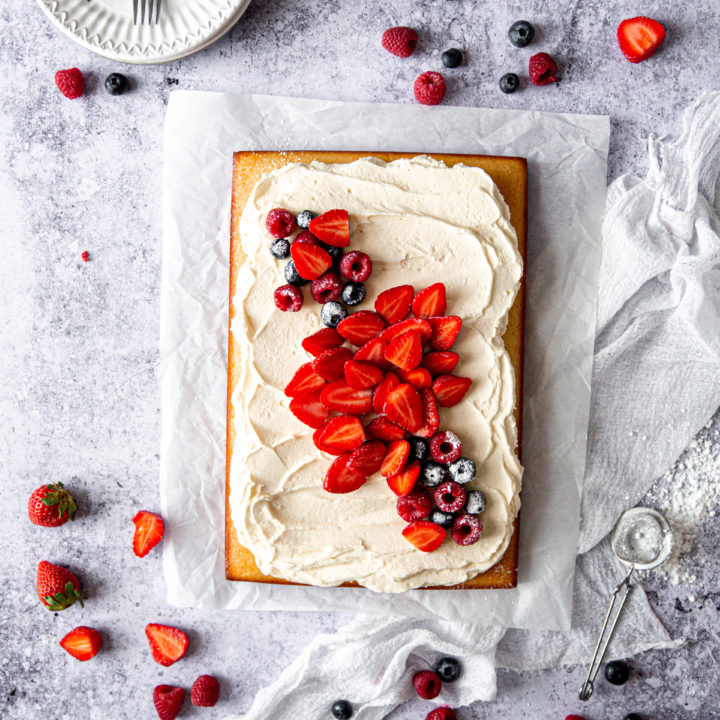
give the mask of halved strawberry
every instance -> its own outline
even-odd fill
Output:
[[[344,364],[353,357],[353,353],[349,348],[343,347],[336,347],[325,351],[312,362],[312,367],[315,372],[327,381],[332,381],[343,378]]]
[[[324,328],[302,340],[302,347],[316,358],[326,350],[341,346],[344,342],[344,338],[333,328]]]
[[[312,428],[316,429],[321,427],[327,419],[330,411],[320,400],[321,391],[314,391],[316,392],[292,399],[289,406],[292,413],[302,422]]]
[[[374,365],[369,363],[348,359],[344,366],[344,375],[347,383],[352,387],[356,389],[370,388],[381,382],[383,378],[383,373],[381,369]]]
[[[313,438],[318,448],[333,455],[340,455],[360,447],[365,439],[365,432],[360,420],[356,417],[348,415],[340,415],[330,419],[314,433]]]
[[[432,328],[432,335],[430,339],[430,345],[437,350],[448,350],[454,343],[462,326],[462,321],[460,317],[456,316],[444,316],[428,318],[428,322]]]
[[[346,453],[336,458],[330,466],[325,476],[323,483],[323,489],[330,493],[339,494],[348,493],[358,489],[366,482],[366,477],[351,470],[348,466],[352,454]]]
[[[158,663],[166,667],[171,665],[184,656],[187,651],[189,640],[188,636],[183,631],[171,626],[149,623],[144,630],[151,649],[153,659]]]
[[[349,245],[350,241],[350,237],[349,216],[347,211],[342,209],[334,209],[328,211],[312,220],[309,225],[309,231],[324,242],[335,247],[345,247]]]
[[[407,496],[414,488],[420,473],[421,466],[419,460],[414,460],[409,463],[398,473],[387,478],[387,484],[394,493],[399,496]]]
[[[314,280],[318,278],[327,270],[332,266],[332,259],[329,253],[319,246],[303,242],[305,243],[292,243],[290,249],[290,253],[298,273],[303,279],[310,280]]]
[[[415,433],[418,437],[429,438],[435,435],[439,427],[439,414],[435,397],[433,393],[430,389],[423,389],[421,392],[421,399],[423,410],[423,424]]]
[[[396,388],[401,383],[397,375],[392,372],[388,372],[382,381],[373,391],[372,401],[373,409],[378,415],[384,414],[384,406],[390,392]]]
[[[140,510],[133,518],[133,522],[135,526],[133,541],[133,550],[136,555],[141,558],[147,555],[163,538],[165,527],[163,518],[158,514],[144,510]]]
[[[396,323],[406,318],[410,310],[414,292],[413,286],[409,285],[402,285],[384,291],[378,295],[374,305],[376,311],[389,323]]]
[[[447,535],[447,531],[442,527],[433,522],[420,520],[409,524],[402,532],[403,537],[415,546],[419,550],[425,552],[431,552],[437,549],[441,546]]]
[[[386,323],[378,314],[372,311],[359,311],[353,313],[339,323],[337,327],[338,332],[347,340],[358,347],[364,344],[379,334],[385,327]]]
[[[388,368],[390,364],[385,360],[385,354],[386,344],[378,337],[374,337],[361,346],[355,353],[354,359],[371,363],[383,369]]]
[[[398,440],[391,443],[388,447],[387,452],[382,462],[380,471],[383,476],[387,478],[398,474],[405,466],[409,457],[410,447],[408,442],[404,440]]]
[[[370,440],[365,442],[358,448],[352,452],[348,465],[348,470],[366,477],[371,475],[379,471],[386,453],[386,446],[381,440]]]
[[[454,375],[445,374],[437,377],[433,384],[433,391],[439,405],[443,407],[451,407],[459,403],[466,393],[472,383],[470,378],[454,376]]]
[[[386,359],[396,366],[404,370],[412,370],[418,366],[422,358],[422,341],[418,332],[408,331],[396,337],[389,343],[385,352]]]
[[[292,398],[299,397],[303,395],[311,394],[325,386],[326,382],[322,377],[315,372],[311,361],[300,366],[286,387],[284,392],[287,396]]]
[[[432,384],[432,377],[429,371],[423,367],[417,367],[408,371],[398,369],[398,375],[402,381],[410,384],[414,387],[419,390],[426,388],[430,388]]]
[[[342,413],[359,416],[369,413],[372,409],[372,392],[369,388],[360,390],[350,387],[344,379],[333,382],[324,387],[320,396],[321,402],[328,408]]]
[[[384,329],[380,334],[380,339],[389,344],[393,339],[406,332],[413,331],[419,333],[422,341],[425,342],[432,336],[432,328],[427,320],[420,318],[409,318],[392,325]]]
[[[391,422],[386,417],[377,417],[368,424],[366,428],[366,433],[368,437],[382,440],[387,442],[391,442],[404,439],[406,432],[402,427]]]
[[[450,351],[432,351],[424,355],[420,365],[427,368],[434,377],[441,374],[451,373],[459,361],[459,357],[457,353]]]
[[[617,28],[617,37],[620,48],[627,60],[633,63],[639,63],[651,57],[665,40],[666,34],[664,26],[658,22],[647,17],[641,16],[623,20]]]
[[[444,315],[447,306],[446,299],[446,289],[444,283],[440,282],[420,290],[415,296],[412,302],[412,308],[413,314],[417,317],[426,318]]]
[[[423,412],[420,394],[417,390],[407,383],[401,383],[398,387],[390,392],[384,406],[385,413],[388,419],[413,433],[421,427],[423,419]]]
[[[100,633],[92,627],[80,626],[67,633],[58,643],[71,655],[80,661],[86,661],[94,657],[101,648],[102,644],[102,637]]]

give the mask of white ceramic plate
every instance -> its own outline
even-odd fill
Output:
[[[104,57],[122,62],[140,64],[154,64],[178,60],[207,47],[228,32],[246,10],[251,0],[163,0],[158,24],[133,24],[133,0],[38,0],[41,7],[55,25],[81,45]]]

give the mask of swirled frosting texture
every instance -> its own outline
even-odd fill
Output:
[[[297,582],[328,586],[355,581],[375,591],[398,592],[430,585],[452,585],[467,580],[497,563],[507,548],[518,509],[522,469],[516,456],[514,371],[502,341],[508,314],[521,281],[522,261],[507,207],[495,184],[483,170],[462,165],[451,167],[425,156],[386,163],[370,157],[347,164],[290,164],[267,175],[256,185],[240,219],[240,234],[247,259],[238,272],[232,333],[239,349],[240,375],[232,397],[236,436],[231,466],[230,509],[240,542],[251,550],[262,573]],[[321,328],[320,307],[305,290],[305,304],[299,313],[280,313],[272,302],[273,289],[284,283],[282,267],[269,253],[265,217],[274,206],[292,210],[346,208],[351,219],[351,248],[370,255],[374,271],[367,282],[368,300],[357,309],[369,308],[380,291],[399,284],[412,284],[416,290],[441,280],[447,287],[448,313],[463,317],[463,329],[453,349],[461,356],[455,373],[473,378],[473,384],[461,404],[440,411],[442,429],[453,429],[463,440],[463,454],[476,462],[478,474],[470,486],[481,489],[487,498],[482,539],[472,546],[459,547],[449,537],[438,551],[423,554],[401,537],[405,522],[395,512],[396,499],[379,473],[352,494],[334,495],[322,490],[322,480],[332,458],[313,447],[312,430],[293,417],[283,390],[297,367],[310,359],[300,345],[302,339]]]

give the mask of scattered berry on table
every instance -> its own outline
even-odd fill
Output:
[[[200,675],[194,682],[191,689],[191,702],[194,706],[201,707],[212,707],[216,705],[219,699],[220,691],[220,686],[218,681],[214,676],[208,675]]]
[[[84,89],[84,78],[82,72],[77,68],[71,68],[56,72],[55,77],[55,82],[57,87],[64,96],[69,99],[75,99],[83,95]]]
[[[67,633],[58,643],[73,657],[81,661],[85,661],[89,660],[97,654],[102,646],[102,636],[96,629],[84,626],[80,626]]]
[[[605,666],[604,674],[607,681],[614,685],[622,685],[629,679],[629,667],[626,662],[619,660],[615,660],[607,663]]]
[[[340,296],[343,288],[342,282],[337,272],[333,269],[329,269],[318,278],[312,281],[310,290],[313,298],[318,303],[323,304],[337,300]]]
[[[461,377],[448,374],[444,374],[437,377],[433,383],[433,392],[438,405],[442,407],[451,407],[459,403],[466,393],[472,383],[470,378]]]
[[[475,464],[470,458],[461,457],[450,464],[448,469],[452,480],[457,483],[461,484],[465,484],[474,479],[476,472],[476,468]]]
[[[349,720],[353,714],[353,709],[351,703],[346,700],[336,700],[331,707],[331,713],[336,720]]]
[[[422,552],[432,552],[438,549],[442,544],[445,539],[447,534],[446,530],[433,522],[421,520],[410,523],[402,532],[404,538]]]
[[[290,252],[290,244],[288,240],[283,238],[280,238],[273,241],[270,246],[270,253],[277,259],[288,259]]]
[[[442,686],[441,680],[435,672],[428,670],[423,670],[414,675],[412,681],[417,694],[424,699],[432,699],[438,696],[441,690]]]
[[[425,719],[426,720],[456,720],[457,716],[454,710],[448,707],[442,707],[436,708],[429,712]]]
[[[290,284],[286,284],[277,288],[274,292],[273,297],[276,307],[283,312],[296,312],[301,309],[303,302],[303,294],[299,287]]]
[[[186,692],[183,688],[163,684],[155,687],[153,693],[153,700],[158,716],[162,720],[175,720],[181,709],[184,703]]]
[[[572,714],[567,716],[566,716],[565,720],[584,720],[586,719],[582,716],[576,714]]]
[[[408,27],[401,26],[389,28],[383,33],[382,40],[382,47],[389,52],[397,57],[404,58],[410,57],[413,53],[416,47],[418,39],[418,33],[413,29]]]
[[[438,486],[434,491],[433,496],[436,505],[439,510],[448,513],[457,513],[464,507],[466,498],[466,492],[461,486],[452,481],[446,481]]]
[[[462,514],[455,518],[452,528],[452,536],[457,545],[466,546],[473,544],[479,540],[482,534],[483,527],[482,524],[475,515],[466,514]]]
[[[309,210],[304,210],[297,214],[296,219],[297,226],[302,229],[307,229],[310,223],[317,215]]]
[[[84,597],[79,580],[76,575],[66,568],[44,561],[40,561],[37,568],[36,587],[38,597],[46,608],[52,611],[61,611],[71,606],[77,601],[82,607]]]
[[[458,436],[453,431],[443,431],[435,435],[431,438],[429,443],[431,456],[437,462],[444,464],[450,464],[460,457],[462,450],[462,444]]]
[[[384,318],[389,323],[396,323],[405,319],[410,311],[415,289],[410,285],[404,285],[388,289],[380,293],[377,298],[374,305],[376,312]]]
[[[432,71],[428,71],[418,76],[414,83],[414,94],[417,101],[424,105],[437,105],[443,100],[446,90],[446,84],[443,76],[439,73]]]
[[[448,530],[452,525],[455,519],[455,515],[451,513],[447,513],[437,509],[431,512],[429,519],[432,522]]]
[[[89,256],[89,252],[86,250],[81,253],[81,257],[84,262],[88,262],[90,258]]]
[[[370,275],[372,271],[372,262],[367,254],[357,251],[351,251],[343,256],[339,264],[340,272],[351,281],[358,282],[364,282]]]
[[[266,220],[266,228],[270,235],[276,238],[285,238],[292,234],[296,227],[296,220],[294,215],[287,210],[282,208],[274,208],[268,214]]]
[[[525,47],[531,43],[534,38],[535,32],[534,28],[528,21],[520,20],[513,23],[508,30],[508,38],[513,45],[520,48]]]
[[[366,289],[362,283],[358,282],[349,281],[342,287],[341,296],[342,302],[349,306],[354,306],[362,303],[366,296]]]
[[[426,487],[435,487],[447,480],[447,467],[434,461],[424,463],[421,469],[420,480]]]
[[[643,720],[642,716],[637,713],[630,713],[623,718],[623,720]]]
[[[517,74],[513,73],[506,73],[499,79],[499,86],[502,92],[506,94],[514,93],[519,87],[520,82]]]
[[[411,522],[421,520],[429,515],[432,510],[432,501],[429,494],[422,488],[415,488],[407,495],[398,497],[396,504],[398,514],[404,521]]]
[[[470,514],[476,515],[480,514],[485,510],[487,502],[483,493],[478,490],[471,490],[467,492],[466,497],[465,511]]]
[[[44,527],[57,527],[64,524],[69,520],[74,520],[77,509],[77,505],[74,499],[64,487],[62,481],[57,483],[45,484],[34,490],[31,494],[28,501],[28,515],[31,522],[36,525]]]
[[[149,623],[144,630],[150,646],[153,659],[159,664],[165,667],[168,667],[180,659],[186,654],[189,643],[189,637],[181,630],[174,627],[153,623]]]
[[[412,460],[398,473],[387,478],[387,482],[388,486],[395,495],[400,496],[406,496],[410,494],[415,487],[420,471],[420,463],[416,460]],[[428,512],[432,508],[428,508]]]
[[[300,287],[307,284],[308,280],[302,278],[298,272],[293,260],[291,258],[284,267],[284,276],[288,283],[296,287]]]
[[[450,683],[456,681],[460,676],[462,667],[460,663],[457,659],[450,657],[444,657],[437,662],[434,669],[437,674],[444,683]]]
[[[128,88],[128,78],[124,75],[120,73],[110,73],[105,80],[105,90],[111,95],[120,95],[125,93]]]
[[[344,305],[336,301],[332,301],[324,304],[321,310],[321,319],[324,325],[329,328],[336,328],[340,322],[348,317],[348,313]]]
[[[558,70],[557,62],[547,53],[539,53],[530,57],[529,66],[529,76],[532,83],[537,86],[548,85],[557,81],[556,73]]]
[[[638,63],[646,60],[653,55],[665,40],[666,32],[662,24],[648,17],[641,16],[623,20],[617,28],[617,37],[620,48],[627,60],[633,63]]]
[[[419,460],[420,462],[424,462],[427,460],[429,453],[429,447],[426,439],[417,437],[412,437],[408,440],[410,447],[410,458]]]
[[[133,522],[135,527],[132,546],[135,555],[141,558],[146,556],[163,538],[165,527],[163,518],[157,513],[141,510],[134,515]]]
[[[444,67],[451,69],[457,68],[462,64],[463,58],[463,54],[458,48],[452,48],[442,52],[441,59]]]
[[[343,209],[332,209],[315,218],[310,222],[309,227],[310,232],[320,240],[330,245],[341,248],[349,246],[350,240],[350,233],[349,216],[347,211]]]

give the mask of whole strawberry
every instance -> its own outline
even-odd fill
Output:
[[[402,58],[406,58],[412,55],[415,49],[418,39],[418,33],[413,29],[408,27],[400,26],[387,29],[382,36],[382,47],[395,56]]]
[[[183,688],[163,684],[155,687],[153,693],[153,700],[158,716],[162,720],[174,720],[177,716],[184,703],[186,692]]]
[[[57,527],[64,524],[69,520],[74,520],[77,509],[77,505],[70,493],[66,490],[61,482],[50,484],[45,484],[33,491],[28,502],[28,515],[31,522],[36,525],[44,527]]]
[[[51,611],[58,611],[66,609],[78,601],[83,605],[83,599],[84,595],[81,590],[80,581],[72,572],[65,568],[42,560],[38,565],[36,587],[38,596],[42,603]]]
[[[220,688],[218,680],[214,676],[208,675],[201,675],[194,682],[191,689],[191,700],[192,704],[198,707],[212,707],[216,705],[219,699]]]
[[[69,99],[75,99],[83,95],[84,89],[84,77],[81,71],[77,67],[58,71],[55,75],[55,83],[62,94]]]

